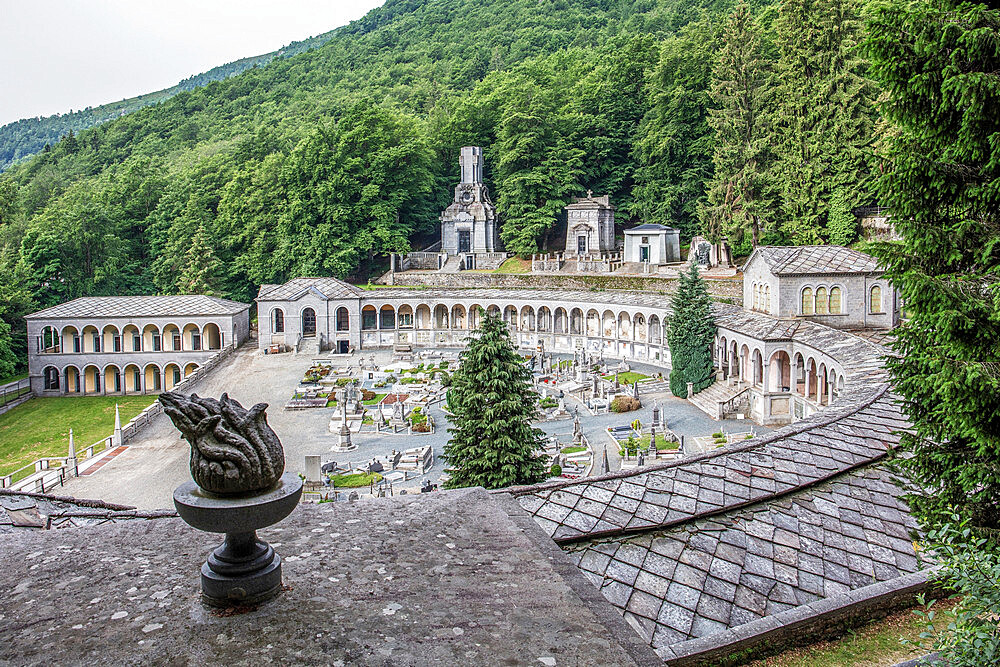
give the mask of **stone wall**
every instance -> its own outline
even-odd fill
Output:
[[[551,275],[477,273],[469,272],[453,273],[423,272],[394,273],[391,284],[397,286],[474,288],[558,288],[624,290],[670,294],[676,290],[677,280],[672,278],[609,275],[605,276]],[[705,279],[706,285],[710,294],[717,299],[739,304],[742,297],[742,282],[737,279]]]

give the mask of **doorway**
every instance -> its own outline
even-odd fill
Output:
[[[316,318],[315,311],[311,308],[307,308],[302,311],[302,335],[307,337],[316,335]]]
[[[578,254],[582,255],[587,253],[587,235],[579,235],[578,238]]]
[[[458,231],[458,253],[467,253],[471,251],[471,231]]]
[[[348,340],[338,340],[338,352],[341,354],[345,354],[349,353],[350,344]]]
[[[648,263],[650,260],[650,249],[648,245],[641,245],[640,248],[640,262]]]

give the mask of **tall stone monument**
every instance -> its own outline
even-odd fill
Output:
[[[565,252],[566,256],[597,255],[613,252],[615,248],[614,227],[614,207],[610,204],[609,195],[595,197],[590,190],[584,198],[574,198],[574,201],[565,207],[567,214],[567,230]]]
[[[441,250],[449,255],[468,253],[490,253],[499,251],[496,209],[489,197],[488,190],[483,181],[483,155],[481,147],[468,146],[461,148],[459,163],[461,172],[461,180],[455,189],[454,202],[441,214]]]

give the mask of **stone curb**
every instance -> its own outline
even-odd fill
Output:
[[[931,579],[937,568],[931,568],[890,580],[875,583],[836,597],[821,599],[805,605],[735,627],[721,633],[660,648],[657,652],[669,667],[681,667],[749,658],[752,651],[763,646],[776,647],[786,644],[801,643],[803,638],[830,633],[850,624],[853,619],[861,617],[868,619],[911,604],[918,594],[933,586]]]

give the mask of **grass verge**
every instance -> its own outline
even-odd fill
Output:
[[[73,428],[76,447],[82,449],[113,433],[115,404],[119,404],[122,426],[155,401],[155,395],[139,396],[115,396],[34,398],[0,416],[0,474],[6,474],[39,458],[50,456],[67,456],[69,429]]]
[[[530,260],[526,260],[516,257],[511,257],[504,261],[494,272],[500,274],[523,274],[530,273],[531,269],[531,264]]]

